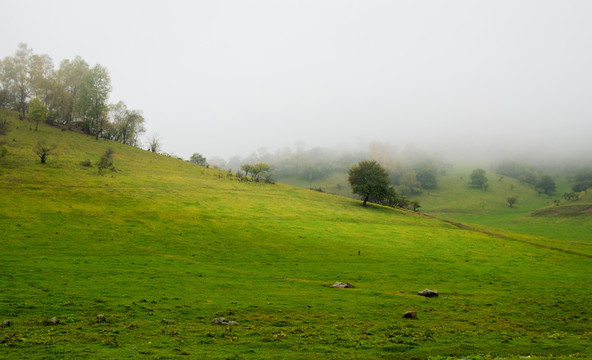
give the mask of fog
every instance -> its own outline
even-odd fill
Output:
[[[80,54],[91,66],[98,63],[110,70],[113,88],[110,102],[124,101],[130,108],[143,110],[149,134],[159,134],[165,152],[188,158],[194,152],[226,158],[236,154],[246,156],[262,147],[271,151],[304,143],[306,148],[343,146],[362,147],[375,140],[403,147],[408,144],[449,157],[467,158],[511,156],[578,157],[592,153],[592,46],[592,1],[344,1],[125,1],[37,1],[3,0],[0,4],[0,57],[12,55],[21,41],[38,53],[51,55],[55,64]]]

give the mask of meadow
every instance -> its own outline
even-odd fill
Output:
[[[0,236],[3,254],[0,269],[0,321],[10,320],[10,326],[0,326],[0,358],[29,359],[46,358],[154,359],[191,358],[234,359],[360,359],[447,358],[592,357],[592,313],[591,298],[592,253],[584,235],[570,242],[560,236],[539,236],[535,231],[503,228],[505,239],[407,211],[377,206],[361,207],[359,201],[280,184],[245,182],[230,174],[146,151],[42,125],[37,132],[29,123],[10,118],[12,129],[5,138],[11,152],[0,161]],[[57,144],[59,153],[42,165],[31,149],[40,140]],[[95,166],[87,167],[79,164],[88,158],[94,165],[108,148],[113,149],[115,170],[100,174]],[[438,298],[425,298],[416,294],[425,288],[438,289]],[[354,289],[334,289],[329,286],[338,281],[353,283]],[[212,320],[221,316],[239,325],[212,325]],[[402,319],[403,312],[417,311],[417,319]],[[534,242],[574,252],[564,252],[527,243]]]

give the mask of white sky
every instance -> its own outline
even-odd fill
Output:
[[[111,102],[123,101],[131,108],[143,110],[149,133],[159,133],[165,151],[187,158],[194,152],[227,158],[237,153],[244,156],[264,146],[271,151],[303,140],[307,147],[349,144],[378,140],[403,145],[410,142],[423,149],[436,142],[444,151],[496,152],[510,144],[522,144],[514,149],[540,149],[550,154],[564,147],[592,150],[592,1],[557,0],[507,1],[353,1],[343,0],[285,1],[281,0],[259,1],[129,1],[1,0],[0,5],[0,58],[14,54],[19,42],[25,42],[38,54],[49,54],[57,66],[62,59],[81,55],[91,66],[98,63],[108,68],[112,78]]]

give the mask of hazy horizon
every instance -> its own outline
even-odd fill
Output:
[[[302,142],[307,148],[344,146],[361,147],[373,140],[395,144],[401,149],[408,144],[448,157],[502,156],[506,153],[520,155],[589,157],[592,152],[592,104],[592,52],[590,45],[592,3],[587,1],[449,1],[402,2],[398,1],[228,1],[200,2],[108,1],[100,3],[85,1],[4,1],[0,3],[1,57],[13,55],[20,41],[26,43],[35,53],[51,55],[56,68],[61,60],[82,56],[90,65],[101,64],[110,71],[113,89],[109,102],[124,101],[130,108],[144,111],[148,135],[159,134],[165,152],[187,158],[195,152],[227,159],[236,154],[246,156],[263,147],[272,152]]]

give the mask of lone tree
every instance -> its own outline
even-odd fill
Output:
[[[45,164],[46,162],[47,157],[53,153],[57,147],[57,145],[48,145],[43,141],[39,141],[32,150],[39,156],[41,164]]]
[[[390,194],[390,183],[387,172],[383,169],[377,161],[371,160],[364,160],[350,168],[348,180],[351,185],[353,193],[360,195],[363,199],[363,206],[366,206],[367,201],[370,200],[380,201]]]
[[[507,202],[509,206],[509,207],[513,207],[513,206],[517,201],[518,197],[516,196],[512,196],[507,198]]]
[[[207,158],[202,155],[198,153],[194,153],[190,158],[190,162],[195,164],[203,166],[207,166]]]
[[[485,170],[478,168],[473,170],[470,176],[471,180],[469,183],[470,186],[475,188],[479,188],[485,190],[488,188],[487,180],[488,182],[488,180],[486,176],[485,177],[486,172]]]

